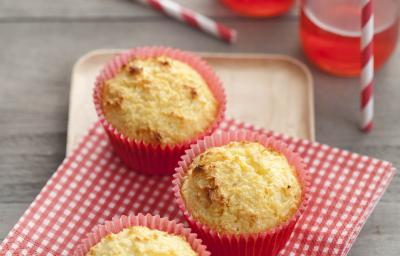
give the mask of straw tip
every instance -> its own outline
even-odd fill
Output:
[[[373,129],[373,123],[371,122],[366,125],[362,127],[361,126],[361,130],[365,133],[370,133]]]
[[[236,43],[238,38],[238,34],[236,30],[233,30],[231,34],[231,39],[230,37],[229,43],[232,44]]]

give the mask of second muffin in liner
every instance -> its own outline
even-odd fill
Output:
[[[174,192],[177,202],[192,230],[198,234],[213,255],[232,256],[262,255],[275,256],[283,248],[290,237],[299,218],[306,209],[310,197],[309,186],[309,176],[300,157],[296,154],[287,148],[285,144],[271,137],[247,131],[220,132],[206,137],[190,147],[180,162],[173,179]],[[301,186],[301,199],[300,204],[295,214],[284,223],[272,229],[263,232],[246,234],[230,234],[220,233],[194,218],[187,209],[181,193],[181,188],[183,181],[188,169],[194,158],[210,148],[225,145],[233,141],[242,142],[257,142],[267,148],[271,148],[285,156],[288,162],[296,172],[298,180]]]
[[[145,174],[168,175],[173,173],[177,163],[188,147],[197,140],[211,134],[218,126],[223,119],[226,108],[226,98],[224,89],[219,79],[209,65],[199,57],[191,53],[175,49],[163,47],[146,47],[142,48],[136,48],[117,56],[107,63],[97,78],[93,94],[96,111],[101,123],[105,130],[116,153],[128,167],[134,170]],[[129,138],[110,123],[105,117],[102,106],[102,95],[105,82],[114,77],[119,73],[124,66],[134,59],[147,59],[161,56],[182,62],[194,69],[204,80],[207,84],[218,105],[217,113],[214,120],[206,129],[195,136],[180,143],[175,144],[159,145],[144,142],[143,140]]]
[[[202,241],[197,238],[197,234],[191,233],[190,229],[184,227],[183,224],[180,224],[175,221],[171,221],[165,218],[161,218],[160,216],[154,216],[149,214],[143,215],[144,214],[134,215],[132,214],[127,216],[115,217],[112,221],[108,221],[103,225],[96,226],[90,234],[88,234],[87,238],[80,243],[75,249],[74,256],[86,256],[92,247],[99,243],[101,239],[112,233],[116,234],[126,228],[134,226],[143,226],[148,228],[166,232],[170,234],[180,236],[186,240],[197,255],[202,256],[210,256],[210,254],[202,243]]]

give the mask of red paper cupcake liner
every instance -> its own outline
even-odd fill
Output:
[[[105,222],[105,224],[97,226],[93,230],[82,243],[77,246],[74,253],[74,256],[85,256],[93,246],[100,242],[102,238],[112,233],[117,233],[126,228],[134,226],[144,226],[151,229],[155,229],[169,233],[169,234],[178,235],[185,238],[195,252],[200,256],[210,256],[210,252],[207,251],[206,246],[203,245],[201,240],[197,238],[197,235],[191,232],[190,228],[185,228],[183,224],[180,224],[175,221],[171,221],[166,218],[162,218],[159,216],[153,216],[149,214],[145,215],[141,214],[137,215],[132,214],[128,216],[122,216],[118,218],[113,218],[113,220]]]
[[[96,111],[101,123],[107,134],[116,153],[129,168],[142,173],[152,175],[169,175],[173,173],[178,161],[188,147],[196,141],[214,132],[224,117],[226,106],[226,97],[224,89],[219,79],[209,65],[199,57],[190,53],[175,49],[163,47],[145,47],[143,48],[136,48],[117,56],[106,64],[96,80],[93,94]],[[121,133],[110,123],[105,118],[101,105],[101,98],[104,82],[112,78],[121,70],[123,65],[127,64],[131,60],[135,58],[149,58],[159,56],[164,56],[181,61],[187,64],[197,71],[205,80],[219,105],[217,115],[215,121],[203,132],[191,139],[178,144],[162,146],[160,145],[147,144],[140,140],[136,140],[128,138]]]
[[[262,255],[275,256],[283,248],[290,237],[299,218],[306,209],[310,196],[310,180],[309,175],[300,156],[288,149],[284,143],[273,138],[257,133],[246,131],[236,131],[232,132],[227,132],[217,133],[211,136],[206,137],[190,147],[180,161],[173,178],[174,193],[178,204],[193,231],[196,232],[213,255],[226,256],[250,256]],[[297,172],[298,178],[302,188],[302,198],[300,206],[294,216],[281,225],[271,230],[264,232],[238,235],[234,234],[221,234],[196,220],[191,215],[186,208],[185,204],[180,192],[180,188],[182,184],[182,180],[186,173],[187,169],[194,158],[210,147],[221,146],[227,144],[232,141],[248,141],[260,143],[266,147],[273,148],[284,155]]]

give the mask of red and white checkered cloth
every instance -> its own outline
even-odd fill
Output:
[[[74,152],[64,160],[62,164],[12,230],[0,246],[0,255],[71,255],[75,246],[96,225],[112,218],[112,216],[133,213],[151,213],[183,221],[178,208],[174,203],[170,177],[151,177],[141,175],[126,169],[115,155],[101,126],[97,123],[83,139]],[[294,232],[281,255],[346,255],[368,217],[389,184],[395,172],[390,163],[300,139],[295,139],[269,132],[267,133],[283,140],[293,149],[301,154],[308,166],[312,177],[312,199],[307,210],[299,221]],[[259,132],[265,131],[233,120],[227,120],[221,124],[221,130],[248,129]]]

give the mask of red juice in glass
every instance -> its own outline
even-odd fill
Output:
[[[310,61],[324,70],[337,75],[348,76],[355,76],[360,74],[361,67],[360,52],[361,20],[361,0],[304,0],[302,4],[300,26],[300,33],[303,48],[306,55]],[[394,0],[377,0],[373,1],[375,22],[374,55],[376,69],[382,66],[390,56],[394,49],[397,43],[398,33],[398,2]]]
[[[286,13],[291,7],[293,3],[293,0],[222,0],[222,2],[233,10],[240,14],[247,16],[256,17],[264,17],[277,16]]]

